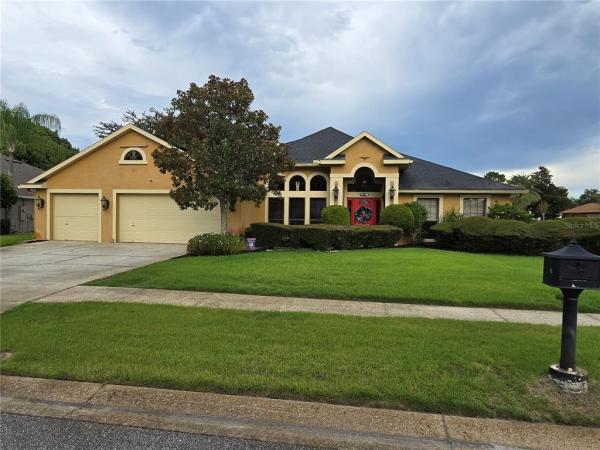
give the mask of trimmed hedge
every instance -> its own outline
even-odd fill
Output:
[[[206,233],[195,236],[188,241],[187,250],[187,254],[191,256],[207,256],[230,255],[242,253],[246,250],[246,241],[239,235],[231,233],[222,234],[214,233]]]
[[[310,225],[301,225],[295,226],[267,223],[256,223],[251,225],[259,247],[271,249],[276,248],[311,248],[317,250],[373,248],[378,247],[393,247],[403,236],[402,230],[396,227],[383,225],[373,226]]]
[[[600,219],[586,218],[574,218],[551,220],[529,223],[513,220],[499,220],[486,217],[468,217],[455,222],[443,222],[432,227],[436,233],[439,246],[447,249],[474,252],[532,255],[538,255],[542,252],[555,250],[565,245],[573,238],[577,239],[578,243],[592,253],[600,254]]]
[[[339,225],[343,225],[350,226],[350,214],[349,210],[345,207],[340,205],[331,205],[326,207],[321,210],[321,219],[323,224]]]
[[[415,228],[415,218],[411,208],[405,204],[397,204],[395,205],[387,205],[381,212],[380,219],[380,223],[391,225],[401,228],[406,234],[412,233]]]

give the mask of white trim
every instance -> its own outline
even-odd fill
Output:
[[[53,167],[32,179],[26,184],[34,184],[46,178],[67,167],[101,147],[127,132],[131,130],[134,131],[164,147],[171,147],[169,143],[129,123],[102,139],[93,144],[59,164]]]
[[[147,189],[113,189],[112,202],[113,207],[112,212],[112,229],[111,238],[113,243],[117,242],[117,220],[118,194],[169,194],[171,190],[165,189],[157,189],[153,190]]]
[[[346,163],[345,159],[341,159],[329,160],[324,159],[322,160],[314,160],[313,162],[317,165],[345,165]]]
[[[16,186],[20,189],[44,189],[48,186],[47,185],[46,183],[42,183],[38,184],[23,184]]]
[[[144,165],[148,164],[145,152],[138,146],[132,146],[124,149],[119,160],[119,164],[126,165]],[[125,156],[132,151],[136,151],[141,154],[143,160],[125,160]]]
[[[398,193],[424,193],[441,194],[448,193],[459,194],[463,194],[467,196],[475,196],[485,194],[493,194],[497,195],[508,194],[518,194],[530,192],[527,190],[521,190],[517,189],[513,190],[473,190],[471,191],[467,189],[456,190],[438,189],[411,189],[409,190],[399,190]]]
[[[314,163],[295,163],[295,167],[300,168],[305,167],[310,168],[319,167],[319,165],[318,164],[313,162]]]
[[[102,230],[102,210],[100,201],[102,197],[102,189],[48,189],[46,192],[46,238],[49,240],[53,240],[51,223],[53,222],[51,213],[52,205],[52,194],[97,194],[98,198],[98,235],[97,242],[101,242]]]
[[[487,212],[489,209],[491,205],[491,196],[487,195],[480,195],[474,194],[472,195],[466,194],[464,195],[460,195],[459,208],[460,215],[461,214],[463,214],[463,206],[464,200],[465,198],[474,199],[486,199],[485,213],[483,217],[487,216]]]
[[[351,140],[328,155],[323,159],[331,159],[338,155],[360,140],[364,138],[368,139],[388,152],[394,156],[399,159],[404,159],[404,156],[381,141],[366,131],[363,131]]]
[[[434,198],[438,199],[438,217],[437,221],[438,223],[442,221],[443,216],[444,212],[443,204],[444,196],[442,195],[421,195],[415,194],[413,197],[413,201],[417,201],[419,197],[420,198],[424,198],[425,199],[430,198]]]
[[[413,163],[413,160],[408,159],[404,158],[405,159],[388,160],[384,159],[383,162],[384,165],[409,165]]]

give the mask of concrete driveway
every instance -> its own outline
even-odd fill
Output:
[[[50,295],[70,287],[137,267],[183,255],[185,251],[185,244],[159,244],[125,243],[112,244],[81,242],[47,241],[0,248],[0,311],[5,311],[27,301]]]

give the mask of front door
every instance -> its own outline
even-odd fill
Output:
[[[349,200],[351,217],[351,225],[375,225],[377,221],[377,212],[378,200],[375,198],[351,198]]]

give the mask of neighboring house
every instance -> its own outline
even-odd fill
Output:
[[[20,188],[20,185],[41,174],[43,170],[20,161],[12,159],[1,153],[0,168],[1,171],[7,173],[11,176],[12,183],[17,192],[18,200],[8,211],[8,217],[11,223],[11,232],[25,233],[34,231],[34,193],[28,189]]]
[[[507,203],[511,194],[526,192],[506,184],[492,182],[480,177],[422,160],[396,151],[366,132],[353,137],[333,128],[327,128],[307,137],[288,143],[291,155],[297,163],[295,170],[287,174],[280,195],[270,193],[264,202],[257,207],[253,202],[242,202],[228,217],[229,231],[240,233],[252,223],[266,221],[287,224],[319,223],[321,208],[333,204],[348,206],[354,223],[376,224],[381,209],[390,204],[419,201],[427,207],[431,221],[438,221],[451,207],[467,216],[485,215],[489,206],[496,202]],[[29,181],[24,187],[35,190],[45,204],[44,208],[36,210],[36,235],[39,239],[100,241],[107,242],[184,242],[199,233],[220,231],[220,208],[207,211],[181,210],[170,197],[171,181],[169,174],[162,174],[154,164],[151,154],[157,147],[168,143],[130,124],[125,126],[67,160]]]
[[[562,217],[600,217],[600,203],[589,203],[560,212]]]

